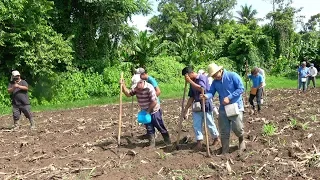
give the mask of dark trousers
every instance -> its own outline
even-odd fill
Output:
[[[313,84],[313,87],[315,87],[315,77],[313,77],[309,76],[308,78],[308,82],[307,86],[309,87],[310,83],[311,80]]]
[[[162,117],[162,111],[160,108],[156,113],[152,114],[151,115],[151,123],[147,124],[145,124],[146,130],[147,128],[147,133],[148,135],[155,134],[155,128],[162,134],[168,134],[168,132],[164,124]]]
[[[255,97],[257,102],[258,107],[258,111],[262,110],[261,109],[261,100],[262,92],[262,88],[259,88],[257,91],[256,95],[250,94],[249,101],[251,105],[253,108],[254,110],[255,108],[254,103],[253,101]]]
[[[13,105],[12,112],[13,110],[13,117],[14,121],[18,121],[20,119],[21,113],[22,112],[25,116],[25,117],[29,119],[29,120],[32,119],[31,108],[31,106],[29,105]]]

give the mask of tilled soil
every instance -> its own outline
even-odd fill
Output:
[[[178,149],[174,146],[165,147],[161,135],[157,132],[157,145],[155,149],[146,148],[147,140],[142,137],[146,132],[144,126],[136,124],[136,116],[132,116],[131,103],[123,105],[121,144],[118,148],[117,141],[119,110],[119,105],[109,105],[60,111],[34,113],[37,129],[30,131],[28,122],[24,117],[21,121],[21,127],[15,130],[11,129],[12,121],[12,116],[2,116],[0,130],[1,149],[0,162],[0,179],[7,179],[123,179],[320,179],[320,115],[320,89],[314,89],[305,94],[297,94],[295,90],[274,90],[268,92],[261,114],[250,115],[248,107],[244,115],[247,149],[244,153],[240,154],[237,147],[238,141],[232,132],[230,154],[223,156],[218,155],[220,145],[215,147],[210,146],[211,157],[206,157],[205,144],[202,152],[197,152],[193,150],[195,143],[191,116],[183,122],[183,129],[181,137],[181,142]],[[181,104],[181,99],[177,100],[163,100],[161,105],[164,113],[163,117],[170,132],[172,141],[176,141]],[[276,127],[274,134],[270,128],[263,128],[264,125]],[[139,110],[135,102],[134,107],[135,115]],[[266,134],[268,129],[271,134]]]

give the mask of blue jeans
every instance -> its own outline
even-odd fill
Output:
[[[196,140],[203,140],[202,127],[204,116],[203,112],[194,112],[192,113],[193,121],[193,126],[196,138]],[[206,117],[207,123],[206,121],[208,128],[210,135],[211,133],[212,138],[218,138],[219,134],[219,133],[213,119],[212,112],[206,112]]]
[[[300,77],[299,82],[299,86],[298,88],[300,91],[302,87],[303,92],[305,92],[307,88],[307,82],[302,82]]]
[[[244,135],[243,115],[243,112],[240,112],[240,114],[236,116],[228,117],[227,118],[225,110],[220,110],[219,113],[219,127],[221,135],[221,139],[229,139],[230,137],[231,127],[232,129],[232,130],[238,138]]]

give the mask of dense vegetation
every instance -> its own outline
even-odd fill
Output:
[[[298,14],[301,10],[293,7],[291,0],[270,0],[274,7],[266,17],[265,23],[258,23],[262,20],[255,17],[258,12],[251,5],[243,5],[236,14],[231,14],[236,4],[236,0],[160,0],[158,8],[160,14],[151,18],[148,24],[150,31],[140,32],[127,24],[131,17],[136,14],[148,14],[151,10],[150,2],[146,0],[1,0],[0,5],[0,67],[1,79],[0,106],[10,106],[9,96],[6,90],[11,71],[16,68],[30,84],[30,93],[33,105],[50,104],[55,104],[94,97],[107,96],[111,97],[119,94],[118,85],[120,71],[124,71],[128,84],[133,67],[143,66],[162,83],[170,83],[181,82],[180,71],[183,65],[193,65],[198,68],[203,67],[211,60],[223,65],[227,68],[243,74],[245,60],[248,60],[250,66],[256,65],[265,68],[270,75],[286,75],[292,73],[299,61],[306,59],[320,65],[320,14],[316,14],[306,21]],[[298,32],[296,26],[302,27]]]

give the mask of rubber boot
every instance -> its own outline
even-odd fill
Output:
[[[170,137],[168,133],[163,133],[162,135],[165,143],[166,145],[170,145],[171,143]]]
[[[223,154],[221,155],[229,153],[229,139],[221,139],[222,150],[221,154]]]
[[[155,147],[155,135],[154,134],[150,134],[149,137],[149,147]]]
[[[30,129],[35,129],[35,124],[33,120],[34,119],[29,119],[30,125]]]
[[[20,120],[14,120],[13,129],[19,129],[19,124],[18,121]]]
[[[239,136],[239,150],[242,152],[246,150],[246,148],[244,138],[242,135],[240,138]]]

